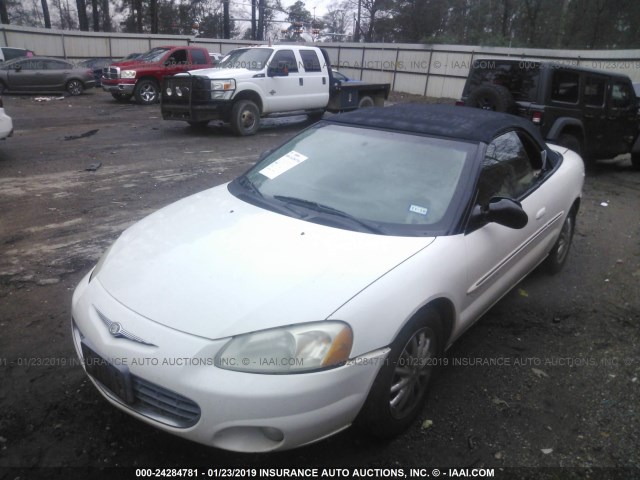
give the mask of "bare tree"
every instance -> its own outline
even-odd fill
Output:
[[[82,31],[89,31],[89,24],[86,5],[86,0],[76,0],[76,2],[78,17],[79,29]]]
[[[51,29],[51,22],[48,4],[46,0],[41,0],[42,9],[43,13],[44,21],[45,28]]]

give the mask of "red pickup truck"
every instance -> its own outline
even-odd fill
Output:
[[[213,67],[211,56],[205,48],[192,46],[164,46],[153,48],[135,60],[117,63],[103,69],[102,88],[119,101],[129,101],[133,96],[138,104],[147,105],[159,101],[159,89],[164,77],[191,70]]]

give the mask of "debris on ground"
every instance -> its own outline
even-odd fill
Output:
[[[101,161],[90,165],[84,170],[94,172],[99,169],[102,165]]]
[[[549,375],[545,372],[542,370],[536,368],[532,368],[532,373],[538,377],[539,378],[548,378]]]
[[[47,97],[43,96],[41,97],[34,97],[33,100],[37,102],[45,102],[55,100],[62,100],[66,97],[63,96],[59,97]]]
[[[433,421],[428,419],[422,423],[422,429],[426,429],[425,430],[433,426]]]
[[[98,129],[93,129],[95,130],[90,130],[86,132],[79,135],[73,135],[65,136],[64,139],[65,141],[72,140],[89,137],[95,134],[100,130]]]

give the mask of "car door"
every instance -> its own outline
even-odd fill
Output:
[[[475,207],[486,209],[491,199],[504,197],[519,201],[528,218],[527,224],[522,229],[513,229],[493,222],[469,227],[464,239],[466,244],[468,281],[463,319],[476,318],[489,308],[542,260],[550,249],[562,224],[563,213],[560,196],[553,188],[562,188],[551,181],[552,176],[547,165],[543,165],[545,157],[540,145],[523,132],[511,131],[499,136],[488,146],[477,186]]]
[[[37,59],[26,59],[12,65],[7,74],[8,84],[8,89],[16,91],[32,91],[37,90],[42,83],[42,74],[44,66],[43,60]]]
[[[71,75],[73,67],[70,63],[59,60],[52,59],[43,61],[42,82],[42,90],[64,90],[67,78]]]
[[[268,63],[267,76],[264,81],[265,103],[264,112],[283,112],[303,109],[305,102],[303,98],[303,87],[304,83],[303,76],[300,72],[298,67],[299,61],[295,55],[294,50],[284,49],[275,52]]]

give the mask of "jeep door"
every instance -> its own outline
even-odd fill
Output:
[[[605,75],[586,74],[584,79],[583,90],[583,122],[588,153],[596,159],[607,147],[607,124],[606,99],[608,83]]]
[[[638,127],[637,102],[631,83],[628,79],[618,78],[614,77],[611,81],[608,98],[606,130],[606,150],[604,153],[609,158],[619,154],[629,152],[637,134]]]

